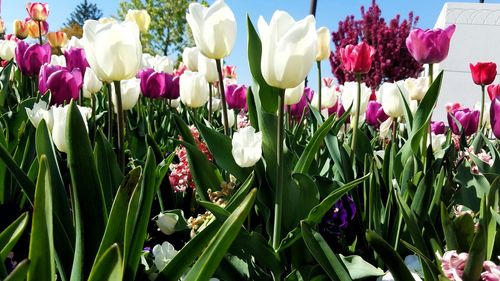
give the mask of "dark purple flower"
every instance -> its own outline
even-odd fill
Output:
[[[490,118],[491,126],[493,133],[497,139],[500,139],[500,98],[496,98],[491,102],[490,113]]]
[[[446,129],[445,125],[443,121],[432,121],[431,124],[431,132],[435,134],[436,135],[445,134],[446,130]]]
[[[86,68],[90,66],[86,58],[85,52],[84,49],[80,48],[72,48],[64,52],[64,55],[66,60],[66,64],[67,68],[71,71],[77,68],[80,70],[83,76],[85,75]]]
[[[230,109],[244,109],[246,106],[246,99],[247,89],[245,85],[230,84],[226,84],[225,87],[225,93],[226,101]]]
[[[16,62],[21,72],[25,75],[29,76],[33,76],[39,74],[41,66],[45,63],[49,63],[51,58],[51,48],[49,44],[45,44],[41,45],[37,43],[30,45],[23,41],[19,41],[17,47],[15,51]]]
[[[48,80],[50,75],[55,72],[63,69],[63,67],[58,65],[52,65],[45,63],[40,69],[38,81],[38,87],[39,91],[42,95],[46,93],[48,90],[47,84],[47,80]]]
[[[290,113],[293,117],[298,119],[302,117],[303,113],[307,114],[308,110],[308,104],[311,100],[314,95],[314,91],[311,89],[306,87],[302,96],[299,102],[295,104],[290,106]]]
[[[459,135],[460,131],[458,126],[455,121],[455,118],[459,122],[462,127],[465,136],[469,136],[473,134],[477,131],[479,123],[480,112],[477,110],[472,110],[468,108],[459,108],[455,109],[448,113],[448,119],[449,125],[451,130],[454,134]]]
[[[65,68],[63,68],[50,74],[46,83],[46,87],[50,90],[51,94],[51,104],[60,105],[65,103],[69,103],[72,99],[76,101],[79,97],[80,92],[83,82],[82,75],[79,69],[74,69],[72,72]]]
[[[157,72],[150,68],[139,71],[140,85],[141,93],[145,96],[151,98],[158,98],[162,97],[165,93],[166,85],[165,73],[161,72]]]
[[[350,195],[345,195],[333,205],[333,206],[325,215],[322,220],[322,224],[325,230],[331,234],[339,235],[342,231],[346,229],[351,221],[355,218],[356,211],[356,207],[354,201]]]
[[[381,104],[375,101],[370,101],[368,104],[367,109],[365,114],[366,118],[366,123],[376,128],[379,128],[381,123],[385,121],[389,117],[384,111]]]
[[[168,73],[163,74],[165,75],[166,87],[165,92],[162,97],[163,97],[167,99],[176,99],[180,96],[179,81],[179,75],[170,74]]]

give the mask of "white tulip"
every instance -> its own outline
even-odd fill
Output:
[[[198,59],[198,69],[199,73],[203,74],[205,78],[208,82],[212,83],[219,80],[217,66],[215,60],[207,57],[200,53],[199,52]]]
[[[382,107],[384,111],[387,115],[391,117],[396,118],[400,117],[404,115],[404,106],[400,92],[398,87],[396,83],[391,83],[387,82],[383,83],[379,90],[379,94],[381,97],[381,101]]]
[[[153,67],[155,71],[159,72],[170,73],[170,74],[173,73],[174,69],[174,62],[167,56],[161,56],[157,55],[156,57],[155,55],[155,61]]]
[[[15,41],[9,40],[0,40],[0,58],[3,60],[8,61],[12,60],[15,56],[15,49],[16,51],[17,44]]]
[[[173,245],[166,241],[159,245],[159,244],[154,246],[152,251],[154,258],[154,263],[159,272],[163,270],[163,269],[175,256],[178,253],[173,246]]]
[[[255,128],[248,126],[238,130],[238,131],[234,133],[232,140],[232,155],[238,165],[243,168],[247,167],[251,167],[255,165],[260,159],[262,154],[262,132],[255,132]]]
[[[147,11],[148,10],[128,10],[125,20],[128,21],[134,22],[138,27],[141,32],[144,32],[148,30],[151,22],[151,18]]]
[[[228,125],[230,128],[234,126],[235,122],[235,113],[233,109],[229,109],[227,110],[228,118]]]
[[[165,234],[168,235],[175,233],[175,227],[179,218],[177,214],[171,213],[160,213],[157,218],[156,223],[159,228],[160,231]]]
[[[287,13],[283,11],[276,11],[268,25],[262,16],[258,21],[258,28],[262,45],[261,69],[264,79],[270,85],[282,89],[294,88],[300,84],[306,77],[315,61],[317,46],[317,37],[314,17],[310,15],[300,21],[296,21]]]
[[[91,98],[91,94],[95,94],[95,93],[99,92],[103,85],[103,83],[99,80],[94,72],[91,68],[87,67],[85,72],[83,84],[83,89],[84,97],[89,98]]]
[[[173,108],[178,108],[180,105],[180,96],[179,98],[170,100],[170,107]]]
[[[419,101],[423,99],[426,93],[429,88],[429,79],[426,75],[426,77],[421,77],[416,79],[414,78],[409,78],[404,80],[403,85],[408,94],[410,99]]]
[[[52,133],[52,138],[54,143],[56,147],[59,151],[67,153],[66,123],[70,105],[69,104],[62,107],[63,106],[58,107],[54,106],[51,109],[52,116],[53,120]],[[85,127],[88,132],[87,120],[90,118],[92,110],[87,107],[82,107],[78,106],[79,111],[84,121]]]
[[[136,78],[132,78],[132,79],[120,81],[121,88],[122,110],[126,111],[132,109],[136,104],[138,100],[140,93],[140,79]],[[113,83],[112,90],[112,100],[114,107],[115,113],[119,112],[118,111],[115,90]]]
[[[155,58],[155,57],[148,53],[143,53],[141,59],[141,64],[140,69],[149,68],[154,68]]]
[[[99,79],[106,82],[125,80],[135,77],[139,69],[142,58],[142,47],[139,36],[139,30],[136,24],[131,22],[115,23],[111,22],[107,23],[102,23],[93,20],[89,20],[84,23],[83,30],[84,48],[89,64]]]
[[[322,100],[321,105],[322,109],[329,108],[335,105],[337,98],[340,93],[336,91],[335,87],[332,87],[322,86]],[[319,93],[315,93],[312,99],[311,104],[314,108],[319,109]]]
[[[182,59],[184,64],[187,68],[188,69],[192,71],[198,71],[198,57],[200,53],[198,48],[196,47],[188,47],[186,48],[185,48],[182,55]]]
[[[37,128],[41,120],[44,119],[49,127],[50,128],[52,127],[48,125],[50,121],[51,123],[51,114],[48,109],[48,105],[45,101],[41,100],[40,101],[34,104],[32,109],[26,108],[25,109],[28,117],[31,122],[35,128]]]
[[[304,92],[305,86],[305,81],[302,81],[299,85],[293,88],[289,88],[285,90],[285,105],[293,105],[299,102]]]
[[[84,46],[82,40],[74,36],[73,35],[63,47],[63,51],[68,50],[72,48],[84,48]]]
[[[384,139],[389,138],[391,135],[393,119],[392,118],[388,118],[383,122],[382,122],[379,128],[379,138]]]
[[[214,112],[219,111],[222,107],[221,100],[218,98],[212,97],[212,112]],[[208,102],[207,104],[207,109],[208,107]]]
[[[209,97],[209,90],[208,83],[204,76],[200,73],[188,71],[185,71],[180,77],[179,83],[180,85],[180,97],[182,102],[187,106],[193,108],[197,108],[202,106],[208,101]]]
[[[481,125],[484,126],[488,129],[489,128],[491,128],[490,119],[490,102],[485,102],[484,109],[484,111]],[[481,111],[481,104],[482,103],[478,102],[474,105],[474,109],[480,111]]]
[[[111,17],[103,17],[99,19],[98,22],[102,24],[113,23],[117,23],[116,19]]]
[[[225,4],[223,0],[217,0],[208,8],[198,3],[191,3],[189,6],[189,12],[186,16],[187,21],[191,29],[196,45],[200,51],[202,53],[209,58],[214,59],[221,59],[228,56],[231,52],[235,42],[237,29],[235,16],[230,8]]]
[[[326,59],[329,58],[330,54],[330,33],[329,29],[325,27],[322,27],[317,30],[317,46],[316,61],[321,61]]]
[[[64,67],[66,67],[66,60],[64,56],[62,55],[51,55],[51,58],[50,65],[56,65]]]
[[[369,100],[371,93],[371,89],[367,87],[365,83],[361,83],[361,90],[360,101],[358,101],[357,96],[358,86],[357,82],[347,82],[342,85],[341,84],[340,89],[342,94],[341,99],[343,106],[347,111],[352,104],[350,113],[352,116],[356,114],[358,102],[360,109],[359,116],[361,116],[366,110]]]

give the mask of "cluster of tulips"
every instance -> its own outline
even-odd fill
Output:
[[[498,228],[500,224],[498,188],[500,184],[500,85],[495,85],[496,63],[482,61],[470,66],[473,81],[482,89],[481,101],[471,109],[457,103],[446,105],[447,122],[431,120],[444,73],[435,74],[433,65],[446,59],[455,25],[433,30],[412,29],[406,40],[406,48],[418,63],[428,65],[428,75],[384,83],[373,89],[362,82],[372,66],[375,49],[365,42],[340,49],[342,67],[357,79],[337,86],[332,78],[321,77],[321,63],[330,57],[330,31],[325,27],[318,28],[312,14],[297,21],[284,11],[276,11],[269,22],[260,16],[256,28],[247,17],[249,67],[253,79],[251,86],[238,83],[236,67],[223,64],[237,41],[236,17],[223,0],[218,0],[208,7],[197,3],[190,4],[186,17],[196,45],[184,49],[181,63],[164,56],[143,53],[140,33],[147,33],[151,20],[146,10],[130,10],[122,22],[112,18],[85,21],[82,38],[68,38],[64,32],[48,32],[49,6],[45,3],[27,3],[28,19],[14,22],[13,32],[0,41],[0,85],[0,212],[12,214],[0,221],[0,279],[16,280],[83,280],[208,280],[212,277],[224,280],[500,280]],[[308,87],[306,78],[315,63],[318,69],[317,92]],[[15,245],[19,239],[29,241],[28,249]],[[31,235],[27,235],[30,217]]]

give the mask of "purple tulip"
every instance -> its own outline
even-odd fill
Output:
[[[176,99],[180,96],[179,81],[179,75],[170,74],[168,73],[164,73],[165,77],[166,87],[165,91],[162,97],[166,98],[167,99]]]
[[[370,101],[367,107],[367,109],[365,115],[366,119],[365,119],[367,124],[372,126],[378,129],[379,128],[381,123],[388,119],[389,116],[385,113],[383,109],[381,104],[375,101]]]
[[[348,227],[349,223],[355,218],[356,211],[356,207],[354,201],[350,195],[345,195],[333,205],[331,209],[326,213],[322,220],[322,224],[325,230],[331,234],[338,235],[344,230]]]
[[[225,93],[226,101],[230,109],[244,109],[246,106],[246,101],[247,89],[245,85],[241,85],[239,86],[236,84],[226,84],[225,87]]]
[[[154,98],[154,99],[162,97],[165,93],[166,89],[165,73],[161,72],[155,72],[153,68],[142,69],[139,73],[141,93],[145,96],[150,98]]]
[[[445,125],[443,121],[432,121],[431,124],[431,132],[435,134],[436,135],[445,134],[446,130]]]
[[[295,104],[290,106],[290,113],[293,117],[297,119],[302,117],[303,113],[307,114],[308,110],[307,104],[309,103],[314,95],[314,91],[313,90],[309,88],[305,88],[302,96],[299,102]],[[304,111],[305,108],[305,113]]]
[[[39,74],[41,66],[45,63],[49,63],[51,59],[51,48],[49,44],[45,44],[41,45],[37,43],[30,45],[23,41],[19,41],[17,47],[15,51],[16,62],[21,72],[25,75],[29,76],[33,76]]]
[[[457,27],[453,24],[444,29],[435,29],[433,30],[429,29],[423,30],[418,28],[411,31],[406,40],[407,49],[416,61],[423,64],[430,64],[442,62],[447,57],[451,38],[456,28]]]
[[[83,83],[82,75],[79,69],[74,69],[72,72],[65,68],[63,68],[50,74],[46,82],[46,87],[50,90],[51,94],[51,104],[59,105],[69,103],[72,99],[76,101],[79,97],[80,91]]]
[[[497,139],[500,139],[500,98],[496,98],[491,102],[490,113],[490,118],[491,126],[493,133]]]
[[[460,109],[455,109],[448,113],[448,119],[449,125],[451,130],[454,134],[459,135],[460,131],[456,123],[455,119],[460,123],[466,136],[469,136],[475,133],[478,130],[480,112],[477,110],[472,110],[468,108],[458,108]]]
[[[38,86],[39,92],[43,95],[49,90],[47,86],[47,82],[51,74],[59,70],[63,70],[63,67],[58,65],[52,65],[45,63],[40,69],[38,81]]]
[[[80,70],[83,76],[85,75],[86,68],[90,66],[86,58],[85,52],[84,49],[80,48],[72,48],[64,52],[64,56],[66,60],[66,64],[67,68],[71,71],[77,68]]]

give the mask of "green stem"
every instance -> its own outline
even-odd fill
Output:
[[[125,165],[124,142],[124,116],[122,106],[121,88],[120,81],[115,81],[114,83],[117,107],[117,127],[118,149],[118,156],[120,164],[122,171],[126,170],[125,169]]]
[[[109,83],[107,84],[108,104],[108,133],[107,138],[108,136],[108,142],[109,140],[111,144],[112,143],[113,129],[113,117],[114,111],[112,99],[112,94],[111,83]]]
[[[430,121],[432,120],[430,120],[423,126],[426,126],[424,136],[422,139],[422,148],[421,146],[422,154],[422,162],[425,166],[426,160],[425,162],[427,150],[427,142],[430,135]],[[429,64],[428,67],[429,81],[429,85],[432,85],[433,81],[433,64]]]
[[[229,125],[227,113],[227,107],[225,97],[225,92],[223,78],[222,68],[221,61],[220,59],[216,59],[216,63],[219,77],[219,81],[220,93],[222,105],[222,113],[223,117],[224,131],[227,136],[231,135],[230,134],[229,129]]]
[[[273,248],[277,250],[280,244],[281,238],[281,219],[282,213],[283,181],[284,165],[283,156],[284,134],[284,127],[283,129],[284,121],[284,90],[280,90],[279,95],[278,124],[277,122],[277,167],[276,190],[274,212],[273,244]]]
[[[357,95],[357,100],[355,100],[356,111],[354,117],[353,129],[351,145],[351,149],[350,156],[352,161],[354,162],[354,153],[356,145],[357,137],[357,132],[359,124],[360,101],[361,99],[361,74],[356,74],[356,79],[358,84]]]
[[[209,123],[211,123],[212,115],[212,102],[213,88],[211,83],[209,83],[209,101],[208,108],[209,110],[208,115],[208,119]]]
[[[481,103],[481,108],[479,122],[478,128],[480,128],[480,131],[483,131],[484,129],[483,117],[485,108],[485,85],[481,85],[482,94]]]
[[[42,35],[41,21],[37,21],[39,30],[39,44],[41,45],[43,44]]]
[[[433,82],[433,64],[429,64],[428,67],[429,67],[428,71],[429,77],[429,84],[430,86]]]
[[[321,115],[322,105],[322,92],[321,69],[321,61],[317,61],[318,81],[318,109]]]
[[[92,118],[92,123],[93,121],[92,127],[91,134],[94,138],[95,135],[96,127],[97,126],[96,121],[96,98],[95,94],[91,94],[91,100]]]

